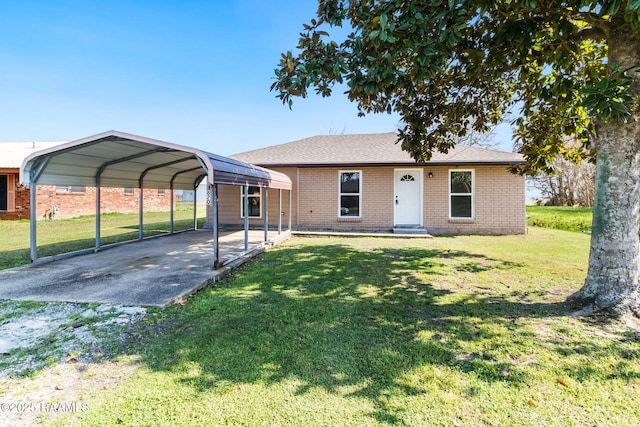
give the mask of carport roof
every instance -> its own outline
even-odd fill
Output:
[[[247,163],[217,155],[189,147],[116,131],[108,131],[103,133],[73,141],[33,153],[24,160],[21,170],[21,179],[23,183],[30,183],[75,186],[97,186],[110,187],[172,188],[171,183],[175,189],[193,189],[202,178],[207,177],[209,183],[256,186],[286,189],[291,189],[291,181],[286,175]]]

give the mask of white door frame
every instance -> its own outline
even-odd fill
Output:
[[[398,225],[396,215],[396,210],[395,197],[397,194],[397,178],[398,172],[409,172],[418,174],[419,202],[418,204],[419,208],[419,221],[418,226],[422,227],[424,223],[424,168],[398,168],[394,170],[393,178],[394,186],[394,192],[392,201],[394,210],[394,226]]]

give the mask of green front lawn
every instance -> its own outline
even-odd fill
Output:
[[[592,224],[592,208],[571,207],[563,206],[527,206],[526,210],[528,218],[528,225],[533,226],[558,229],[562,230],[578,232],[590,233]]]
[[[589,235],[537,228],[531,228],[528,236],[434,238],[425,240],[322,238],[295,238],[262,256],[215,287],[206,288],[183,305],[170,307],[137,326],[119,352],[122,365],[135,360],[136,372],[116,386],[82,398],[89,410],[65,415],[53,423],[62,426],[217,426],[221,425],[274,426],[635,426],[640,425],[640,337],[615,321],[573,318],[564,300],[567,295],[579,288],[586,275]]]

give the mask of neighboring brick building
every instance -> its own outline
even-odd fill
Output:
[[[510,173],[507,166],[525,162],[520,154],[459,145],[446,154],[436,153],[428,163],[418,164],[396,143],[397,134],[387,134],[319,136],[238,154],[230,157],[284,173],[292,179],[292,217],[294,227],[306,230],[321,229],[344,230],[408,230],[425,229],[432,234],[521,234],[526,232],[525,194],[524,177]],[[219,190],[219,224],[224,225],[240,225],[243,220],[240,188],[223,185]],[[261,206],[263,195],[257,187],[250,191],[250,223],[258,226],[263,224]],[[269,190],[269,220],[272,225],[278,222],[277,204],[270,202],[278,198],[277,190]],[[288,212],[288,198],[282,202],[282,212]]]
[[[36,199],[37,209],[37,218],[66,218],[87,215],[94,215],[96,210],[95,202],[96,198],[96,187],[64,187],[49,185],[37,185],[38,190]],[[101,213],[139,213],[139,188],[117,188],[101,187]],[[148,212],[153,211],[168,211],[170,206],[170,199],[169,190],[144,189],[144,210]]]
[[[64,143],[63,141],[55,142],[0,142],[0,220],[30,219],[30,191],[28,186],[20,184],[20,168],[24,159],[33,152],[48,148]],[[87,215],[94,215],[96,208],[95,204],[96,192],[95,187],[74,187],[47,185],[37,185],[36,216],[40,219],[66,218]],[[101,191],[101,213],[108,213],[118,212],[123,213],[137,213],[139,209],[139,188],[113,188],[103,187]],[[170,206],[170,190],[144,189],[144,211],[168,211]]]

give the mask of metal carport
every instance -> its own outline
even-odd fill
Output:
[[[207,181],[208,200],[213,206],[213,266],[219,267],[217,212],[217,184],[242,186],[246,196],[249,186],[278,189],[280,205],[283,190],[288,190],[291,199],[291,180],[284,174],[193,148],[117,131],[109,131],[70,142],[33,153],[24,160],[21,170],[21,181],[30,186],[31,250],[31,261],[37,261],[36,208],[36,185],[96,186],[96,218],[95,247],[82,252],[100,250],[100,187],[124,187],[170,189],[171,197],[171,224],[173,224],[173,200],[174,190],[194,190],[204,177]],[[139,208],[140,212],[139,241],[143,239],[143,214],[144,208],[142,191],[140,191]],[[268,200],[265,200],[265,241],[267,240],[268,220]],[[248,218],[245,214],[245,251],[248,251]],[[291,212],[289,212],[288,234],[291,230]],[[279,218],[278,231],[282,233],[282,224]],[[247,210],[248,197],[244,201]]]

